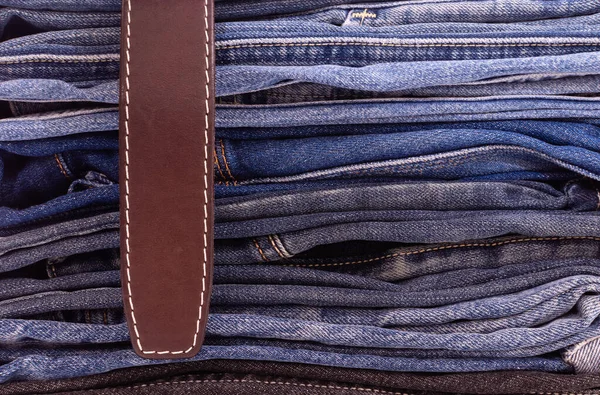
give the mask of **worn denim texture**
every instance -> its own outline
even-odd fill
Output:
[[[520,370],[593,374],[600,370],[600,224],[600,5],[591,0],[415,0],[353,3],[341,0],[216,0],[216,45],[215,244],[215,276],[206,342],[195,360],[230,359],[303,363],[333,367],[432,373]],[[0,0],[0,133],[0,362],[0,382],[74,377],[159,362],[137,357],[131,350],[122,301],[119,252],[118,104],[120,55],[120,0]]]

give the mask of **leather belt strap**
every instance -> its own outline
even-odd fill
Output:
[[[207,320],[213,269],[213,209],[214,77],[213,0],[123,0],[120,100],[121,274],[125,310],[134,349],[141,357],[167,359],[193,357],[202,345]]]

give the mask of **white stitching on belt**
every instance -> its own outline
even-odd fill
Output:
[[[203,270],[201,300],[193,343],[188,349],[177,351],[147,351],[143,350],[135,316],[131,287],[130,237],[129,198],[129,128],[130,82],[131,16],[132,7],[131,0],[128,0],[126,49],[126,66],[125,115],[125,200],[126,204],[125,211],[126,223],[125,227],[126,235],[126,245],[127,285],[128,297],[137,345],[143,354],[183,354],[188,353],[196,346],[197,342],[205,299],[208,255],[208,176],[209,114],[210,108],[209,104],[210,94],[209,88],[210,82],[209,70],[210,64],[210,52],[208,17],[208,0],[205,0],[204,7],[206,64],[205,68],[206,86],[205,114],[204,149],[204,205]]]

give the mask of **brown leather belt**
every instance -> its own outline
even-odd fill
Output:
[[[121,263],[123,297],[132,343],[138,355],[148,358],[187,358],[195,355],[202,345],[207,320],[213,272],[213,188],[214,102],[214,55],[213,0],[124,0],[122,29],[120,113]]]

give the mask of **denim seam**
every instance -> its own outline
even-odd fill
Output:
[[[268,235],[268,239],[273,248],[280,257],[284,259],[288,259],[287,258],[281,251],[277,246],[272,236],[273,235]]]
[[[135,316],[131,287],[130,236],[129,223],[129,137],[130,73],[131,25],[132,0],[127,0],[126,45],[126,74],[125,79],[126,83],[125,98],[125,158],[125,199],[126,203],[125,212],[126,220],[125,224],[126,232],[125,240],[126,250],[126,258],[127,290],[136,341],[140,351],[144,354],[186,354],[193,350],[197,343],[205,300],[208,253],[208,154],[209,141],[210,87],[210,38],[208,20],[208,0],[204,0],[205,66],[205,76],[206,80],[205,91],[205,116],[204,139],[204,194],[203,263],[202,290],[200,296],[200,304],[198,308],[198,318],[196,324],[196,328],[191,346],[187,350],[169,351],[143,350]]]
[[[486,44],[439,44],[417,43],[412,44],[406,43],[405,44],[399,43],[396,44],[392,43],[346,42],[326,42],[322,43],[284,43],[262,44],[247,44],[219,46],[218,49],[223,50],[251,48],[274,47],[308,47],[331,46],[357,46],[380,47],[407,47],[411,48],[450,47],[457,47],[461,48],[466,47],[584,47],[589,46],[593,47],[600,46],[598,43],[564,43],[560,44],[546,43],[536,43],[508,44],[504,43]]]
[[[71,181],[71,178],[69,174],[66,169],[66,167],[63,160],[61,159],[60,154],[58,154],[58,153],[54,155],[55,162],[56,162],[58,167],[60,171],[65,177],[67,180]]]
[[[325,264],[306,264],[286,265],[284,266],[307,267],[324,267],[350,265],[368,263],[401,256],[408,256],[451,249],[482,247],[495,247],[519,243],[534,241],[550,241],[573,240],[585,240],[600,241],[600,237],[586,236],[567,236],[563,237],[551,237],[514,239],[491,243],[466,243],[430,248],[407,252],[401,252],[364,260]]]
[[[217,153],[216,147],[214,147],[213,152],[214,157],[214,161],[221,179],[217,180],[220,183],[224,182],[226,186],[229,186],[229,182],[226,177],[222,170],[218,154]]]
[[[213,379],[211,380],[208,379],[204,380],[195,380],[183,381],[163,382],[137,385],[137,386],[124,387],[124,389],[129,389],[144,388],[163,385],[171,385],[199,383],[237,383],[262,384],[288,386],[312,388],[328,389],[363,392],[369,393],[395,395],[411,395],[404,392],[393,392],[372,388],[356,387],[337,385],[331,385],[303,383],[296,383],[284,381],[267,381],[257,380],[235,379],[223,379],[219,380]],[[89,390],[85,392],[91,392],[96,390]]]
[[[271,236],[273,239],[274,243],[278,246],[279,250],[283,253],[286,259],[294,256],[295,255],[289,252],[288,251],[280,237],[276,234],[272,234]]]
[[[51,59],[30,59],[32,60],[8,61],[4,61],[0,60],[0,65],[30,64],[33,63],[53,63],[76,64],[102,63],[114,63],[120,61],[116,59],[94,59],[82,61],[81,60]]]
[[[254,239],[252,240],[254,245],[255,246],[264,262],[269,262],[269,260],[264,253],[257,239]]]
[[[237,181],[235,177],[233,175],[230,168],[225,152],[225,147],[224,143],[222,139],[220,139],[219,142],[223,159],[225,166],[226,170],[232,181],[234,186],[237,186]]]
[[[342,176],[356,174],[360,175],[381,171],[412,169],[421,173],[426,169],[437,168],[447,168],[449,164],[457,165],[473,159],[488,155],[488,151],[498,152],[503,151],[527,153],[564,168],[572,172],[581,174],[595,180],[600,179],[600,176],[586,169],[530,148],[515,145],[495,144],[467,148],[434,154],[428,154],[398,159],[369,162],[345,165],[327,169],[314,170],[289,176],[272,176],[249,179],[243,184],[253,184],[269,182],[292,182],[301,180],[328,179]],[[404,162],[399,164],[393,162]]]

